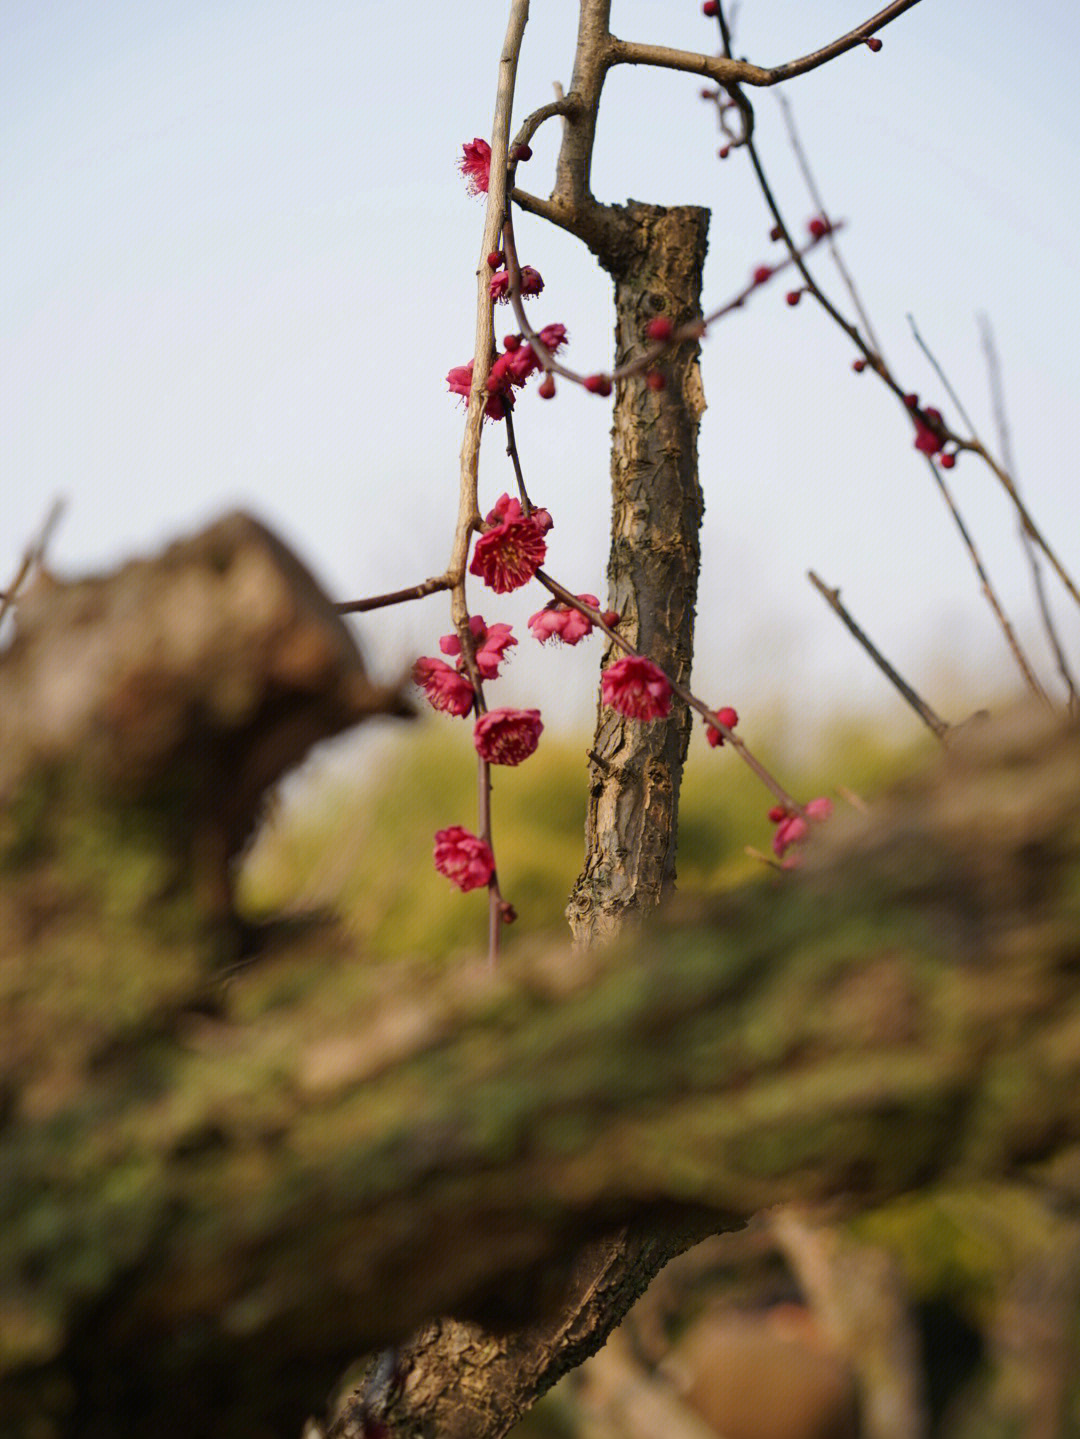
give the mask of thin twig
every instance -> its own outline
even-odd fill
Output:
[[[347,602],[336,603],[335,608],[339,614],[361,613],[425,597],[431,594],[451,589],[455,581],[451,574],[430,578],[416,585],[392,592]]]
[[[1045,632],[1053,652],[1059,673],[1067,689],[1069,713],[1075,716],[1080,710],[1080,695],[1055,626],[1046,593],[1042,570],[1034,543],[1022,522],[1019,526],[1020,539],[1030,564],[1033,584]],[[984,313],[977,317],[987,367],[992,406],[999,447],[1005,467],[1015,477],[1016,471],[1006,410],[1000,364],[989,317]]]
[[[764,67],[727,55],[720,57],[637,42],[627,42],[611,36],[608,43],[607,64],[642,64],[699,74],[725,86],[732,84],[746,84],[758,87],[768,87],[813,70],[860,44],[915,5],[920,0],[896,0],[854,29],[816,51],[774,67]],[[730,31],[725,23],[725,28],[730,48]]]
[[[856,326],[847,321],[816,283],[791,235],[772,190],[753,139],[747,136],[745,146],[766,204],[796,266],[804,279],[807,289],[835,322],[852,339],[871,368],[902,402],[910,418],[930,427],[931,422],[924,412],[909,405],[907,394],[898,383],[881,354],[869,346]],[[934,463],[927,457],[936,484],[944,497],[974,564],[985,595],[1002,629],[1008,644],[1030,688],[1045,700],[1045,692],[1023,654],[948,488]],[[968,442],[955,435],[943,425],[933,425],[943,439],[954,443],[960,448],[977,449],[1000,475],[1000,469],[989,458],[974,433]],[[726,50],[730,50],[729,29],[722,21],[721,30]],[[1022,515],[1026,516],[1010,480],[1008,486]],[[1028,516],[1025,522],[1037,540],[1044,545]]]
[[[507,439],[506,452],[511,461],[523,511],[527,515],[531,513],[534,508],[528,496],[516,441],[516,437],[513,424],[511,408],[507,406],[504,418]]]
[[[472,531],[481,525],[477,493],[479,453],[484,410],[487,400],[486,382],[494,350],[494,324],[488,264],[483,259],[478,269],[477,317],[473,377],[461,456],[461,483],[454,553],[450,568],[458,577],[452,592],[452,615],[461,642],[463,656],[476,693],[478,715],[483,707],[482,682],[477,668],[465,591],[465,566]],[[499,62],[496,103],[492,129],[488,195],[481,255],[486,256],[496,250],[507,207],[509,133],[518,60],[529,11],[529,0],[512,0],[510,16]],[[508,911],[500,893],[496,868],[489,883],[489,964],[496,964],[501,926]],[[481,836],[491,849],[490,802],[490,772],[486,762],[480,758],[478,778]]]
[[[1049,704],[1049,698],[1026,657],[1023,651],[986,570],[972,537],[961,515],[950,490],[941,473],[930,456],[926,456],[926,462],[934,481],[948,508],[978,576],[984,596],[992,609],[1012,654],[1028,686],[1034,694],[1044,702]]]
[[[837,227],[833,225],[817,185],[799,136],[790,103],[783,92],[778,92],[777,97],[792,149],[804,178],[815,212],[826,224],[826,238],[833,261],[866,333],[878,355],[884,359],[884,353],[836,241]]]
[[[27,547],[12,582],[0,598],[0,623],[14,604],[28,576],[41,562],[66,506],[66,501],[58,498],[52,504],[37,536]]]
[[[873,661],[940,741],[945,742],[951,728],[949,724],[940,718],[906,681],[897,672],[858,625],[840,600],[840,591],[825,584],[812,569],[808,574],[809,580],[825,599]]]
[[[942,367],[922,336],[912,314],[908,313],[906,317],[914,339],[933,369],[955,409],[968,430],[969,435],[974,441],[978,439],[976,428]]]
[[[1041,550],[1076,603],[1080,606],[1080,592],[1038,528],[1021,499],[1007,463],[1003,465],[992,456],[985,446],[938,362],[918,331],[913,319],[909,314],[908,319],[916,342],[935,371],[969,431],[969,438],[965,440],[948,432],[946,437],[956,442],[957,447],[979,455],[993,472],[1008,494],[1018,514],[1022,527]]]

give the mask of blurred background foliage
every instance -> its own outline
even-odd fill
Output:
[[[435,830],[454,824],[476,829],[476,769],[469,727],[427,714],[415,726],[395,727],[316,761],[276,797],[241,873],[241,902],[250,914],[321,908],[337,911],[370,959],[389,959],[415,953],[445,957],[484,944],[486,891],[460,895],[433,869],[432,848]],[[537,756],[519,767],[494,770],[493,831],[503,890],[520,916],[504,935],[508,948],[538,934],[564,933],[563,910],[583,860],[587,736],[544,732]],[[772,830],[766,814],[773,799],[730,749],[710,750],[700,724],[694,731],[681,797],[677,881],[682,890],[716,891],[760,872],[762,861],[746,853],[747,845],[768,854]],[[868,797],[911,763],[912,746],[899,743],[895,731],[867,720],[823,735],[810,760],[804,740],[782,719],[745,727],[745,739],[805,799],[824,792],[845,803],[835,785]]]

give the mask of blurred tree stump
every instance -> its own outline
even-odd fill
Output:
[[[1068,1226],[1080,1201],[1080,767],[1076,732],[1029,710],[975,729],[955,751],[878,803],[869,823],[854,817],[824,829],[804,873],[670,911],[664,923],[619,947],[524,954],[492,978],[481,963],[367,968],[335,925],[315,920],[245,932],[231,910],[230,869],[268,786],[314,742],[401,700],[370,685],[347,632],[298,562],[254,522],[237,517],[109,578],[39,590],[20,611],[18,636],[0,663],[0,1416],[18,1439],[294,1435],[353,1356],[399,1344],[397,1363],[339,1407],[335,1433],[363,1433],[377,1407],[394,1434],[500,1435],[533,1397],[598,1346],[667,1257],[782,1200],[864,1214],[898,1196],[1024,1191]],[[1049,1261],[1033,1235],[988,1321],[1030,1312]],[[1041,1348],[1062,1415],[1071,1401],[1060,1358],[1077,1316],[1069,1284],[1058,1284],[1061,1344]],[[444,1367],[446,1334],[470,1360],[470,1388]]]

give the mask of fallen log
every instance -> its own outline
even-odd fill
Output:
[[[368,966],[334,923],[314,918],[245,929],[232,910],[230,872],[268,786],[314,742],[369,714],[402,710],[401,697],[370,685],[347,632],[301,566],[254,521],[239,517],[108,578],[42,591],[21,610],[19,636],[0,662],[0,1405],[12,1435],[295,1435],[351,1357],[393,1345],[449,1314],[414,1340],[382,1401],[395,1433],[501,1434],[534,1395],[597,1346],[663,1261],[698,1236],[735,1226],[781,1200],[833,1206],[849,1214],[940,1184],[1023,1182],[1071,1213],[1080,1199],[1080,769],[1076,731],[1029,710],[983,726],[860,818],[823,830],[805,872],[683,908],[627,944],[583,954],[560,947],[517,957],[493,977],[480,962]],[[483,1350],[479,1388],[454,1383],[453,1345]],[[338,1433],[362,1432],[364,1399],[340,1412]]]

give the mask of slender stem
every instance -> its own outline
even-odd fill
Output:
[[[905,398],[906,394],[892,374],[882,355],[868,345],[855,325],[846,320],[836,307],[824,294],[810,273],[800,252],[795,245],[770,185],[755,144],[751,138],[747,138],[745,146],[766,204],[795,264],[805,281],[808,290],[837,325],[852,339],[869,365],[904,405],[909,417],[929,426],[930,422],[921,410],[912,411]],[[933,462],[927,457],[935,481],[951,513],[974,564],[985,595],[1002,629],[1008,644],[1030,688],[1045,701],[1046,695],[1019,645],[949,490]],[[934,427],[948,441],[983,454],[994,469],[1001,474],[976,438],[965,442],[941,424]],[[1026,516],[1010,479],[1007,485],[1022,516]],[[726,49],[730,50],[729,30],[723,23],[721,29]],[[1044,552],[1061,574],[1065,574],[1045,546]],[[1029,528],[1039,544],[1045,545],[1032,523]]]
[[[974,440],[979,440],[974,423],[966,411],[959,397],[940,364],[921,334],[912,314],[908,313],[906,317],[914,339],[935,372],[957,413],[967,428],[970,437]]]
[[[607,64],[642,64],[699,74],[726,86],[730,84],[747,84],[757,87],[768,87],[813,70],[860,44],[915,5],[920,0],[896,0],[850,31],[816,51],[774,67],[764,67],[726,55],[719,57],[609,37]],[[730,31],[724,22],[726,48],[730,51]]]
[[[511,147],[511,153],[519,146],[528,143],[546,120],[555,116],[568,116],[576,114],[580,108],[580,103],[577,97],[571,93],[568,97],[561,94],[554,100],[532,112],[523,123],[514,137]]]
[[[335,608],[339,614],[345,614],[366,612],[425,597],[430,594],[448,590],[453,587],[455,580],[450,574],[431,578],[416,585],[392,592],[347,602],[336,603]]]
[[[869,656],[938,739],[945,742],[951,726],[936,714],[885,658],[853,618],[841,601],[839,589],[828,587],[812,569],[808,574],[809,580],[825,599]]]
[[[22,587],[31,571],[42,562],[45,552],[65,509],[66,501],[57,498],[52,504],[37,536],[26,548],[16,573],[7,589],[0,597],[0,623],[15,603]]]
[[[910,314],[908,318],[914,338],[935,371],[969,431],[970,438],[966,441],[950,434],[949,438],[956,440],[959,447],[979,455],[993,472],[1005,489],[1016,510],[1023,528],[1040,549],[1073,599],[1080,605],[1080,592],[1043,536],[1023,503],[1010,473],[1012,466],[999,463],[986,448],[941,367],[921,336]]]
[[[927,455],[926,462],[933,479],[948,508],[978,576],[983,593],[993,612],[1003,633],[1010,650],[1028,686],[1034,694],[1044,702],[1049,703],[1048,697],[1019,644],[1014,631],[994,588],[970,533],[961,515],[949,488],[938,468]]]
[[[1080,695],[1057,631],[1050,608],[1038,555],[1030,534],[1021,522],[1019,527],[1020,539],[1029,561],[1033,584],[1045,632],[1054,655],[1059,673],[1066,687],[1069,713],[1075,716],[1080,710]],[[978,320],[987,367],[993,413],[998,436],[998,443],[1004,464],[1011,475],[1016,474],[1004,397],[1000,365],[989,317],[981,313]]]
[[[534,508],[527,493],[510,409],[508,407],[504,419],[507,439],[506,452],[511,461],[514,470],[516,482],[523,510],[526,515],[530,514]]]
[[[483,257],[479,266],[473,372],[460,459],[459,505],[451,559],[447,572],[455,577],[451,610],[459,633],[469,628],[463,580],[471,533],[481,525],[477,492],[479,457],[484,410],[487,400],[486,383],[494,348],[494,325],[489,287],[490,270]],[[529,9],[529,0],[512,0],[510,17],[499,62],[496,103],[492,130],[488,193],[481,254],[484,258],[496,248],[506,206],[509,131],[518,58]]]
[[[843,259],[835,237],[839,227],[832,224],[798,133],[790,103],[783,92],[778,92],[777,98],[793,152],[802,173],[816,213],[824,220],[827,226],[826,238],[831,256],[867,336],[878,355],[884,359],[883,350],[859,295],[852,276]]]
[[[461,642],[463,657],[475,691],[477,715],[485,711],[482,682],[477,668],[465,592],[465,566],[471,534],[481,523],[477,494],[479,454],[484,408],[487,402],[486,383],[494,351],[494,326],[487,255],[496,249],[507,208],[509,137],[517,65],[529,10],[529,0],[512,0],[510,17],[499,62],[496,103],[492,129],[489,181],[481,260],[478,270],[477,316],[473,376],[461,456],[459,511],[450,570],[457,578],[452,591],[452,615]],[[505,910],[495,870],[489,883],[489,964],[497,961],[499,932]],[[490,769],[481,758],[478,783],[480,819],[484,840],[490,845]]]

